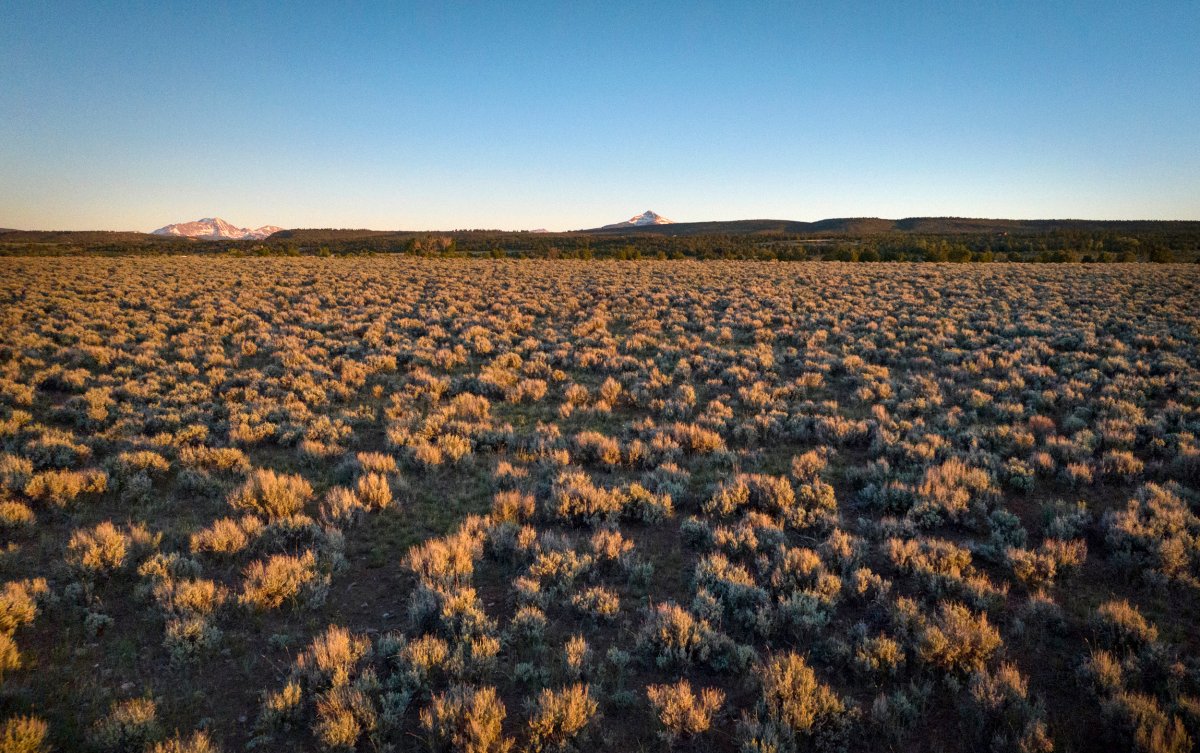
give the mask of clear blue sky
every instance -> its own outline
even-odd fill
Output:
[[[943,215],[957,216],[1200,219],[1200,2],[697,3],[246,3],[100,3],[9,0],[0,6],[0,228],[145,229],[214,214],[242,226],[406,228],[581,228],[616,221],[649,208],[675,220]]]

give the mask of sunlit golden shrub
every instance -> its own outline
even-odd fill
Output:
[[[502,724],[507,712],[493,687],[477,688],[459,685],[446,692],[435,695],[429,705],[420,711],[420,722],[425,731],[430,750],[448,753],[462,751],[473,753],[504,753],[512,748],[513,740],[503,735]]]
[[[48,753],[51,749],[47,741],[48,731],[48,725],[42,719],[32,716],[14,716],[5,720],[0,730],[0,751],[7,753]]]
[[[717,688],[705,687],[697,695],[688,681],[682,680],[672,685],[649,685],[645,691],[663,729],[663,736],[669,742],[692,738],[709,730],[712,725],[714,716],[723,706],[726,694]]]
[[[230,495],[229,502],[234,509],[264,516],[269,521],[285,518],[303,512],[305,506],[313,495],[313,489],[305,479],[297,475],[279,474],[269,469],[260,469],[253,472],[244,484]]]
[[[267,559],[253,562],[246,568],[240,599],[242,603],[260,610],[274,609],[298,598],[305,587],[314,585],[321,579],[316,567],[316,555],[310,550],[299,556],[282,554],[274,555]]]
[[[89,530],[85,529],[76,530],[72,535],[67,548],[67,563],[83,570],[101,573],[109,573],[118,569],[125,563],[127,553],[131,543],[130,536],[117,530],[110,521],[106,521]]]
[[[597,716],[598,702],[591,697],[589,686],[577,683],[558,690],[542,689],[527,723],[530,749],[534,751],[558,750],[577,740],[585,729]]]

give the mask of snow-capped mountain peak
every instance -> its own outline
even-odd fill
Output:
[[[613,229],[618,228],[670,224],[674,222],[650,210],[648,210],[643,213],[635,216],[626,221],[603,226],[601,229]]]
[[[204,240],[261,240],[283,228],[269,225],[253,229],[237,227],[218,217],[207,217],[195,221],[171,224],[152,231],[152,234],[194,238]]]

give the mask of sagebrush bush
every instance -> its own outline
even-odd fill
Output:
[[[370,641],[364,637],[352,634],[346,627],[330,625],[324,633],[313,639],[306,651],[296,659],[295,666],[299,673],[307,679],[312,687],[337,687],[345,685],[350,681],[351,675],[358,663],[371,655],[372,649]]]
[[[31,580],[6,582],[0,592],[0,633],[11,634],[19,627],[33,622],[38,613],[38,599],[49,595],[49,587],[44,577]]]
[[[27,458],[8,453],[0,453],[0,483],[7,489],[14,491],[23,490],[34,473],[34,467],[32,461]]]
[[[476,687],[457,685],[445,692],[434,695],[428,706],[420,711],[420,723],[425,732],[430,750],[448,753],[504,753],[513,747],[514,741],[503,735],[502,726],[507,711],[492,687]]]
[[[385,475],[394,473],[398,470],[396,460],[393,456],[377,452],[358,452],[355,456],[357,467],[365,474],[381,474]]]
[[[103,493],[108,488],[108,477],[103,471],[95,470],[82,471],[52,470],[40,473],[32,477],[25,485],[24,493],[35,500],[52,504],[61,507],[74,501],[81,496],[87,494],[93,495]]]
[[[302,477],[292,474],[279,474],[269,469],[258,469],[252,473],[245,483],[230,495],[229,502],[234,509],[263,516],[269,521],[279,520],[302,513],[313,495],[312,485]]]
[[[130,536],[121,532],[108,520],[89,530],[81,529],[73,533],[68,544],[66,558],[68,563],[87,572],[110,573],[122,567],[125,562],[131,542]]]
[[[0,682],[2,684],[5,674],[22,667],[22,659],[19,648],[12,636],[7,633],[0,633]]]
[[[1082,683],[1089,688],[1098,696],[1103,698],[1120,691],[1125,687],[1124,670],[1121,664],[1114,655],[1107,651],[1100,649],[1093,649],[1080,666],[1077,673]]]
[[[171,738],[157,743],[149,749],[148,753],[219,753],[220,747],[213,742],[206,731],[194,731],[190,736],[184,737],[178,734]]]
[[[0,750],[4,753],[48,753],[51,749],[46,739],[48,734],[48,725],[42,719],[32,716],[14,716],[5,720],[0,730]]]
[[[564,471],[556,478],[546,505],[546,511],[554,519],[571,522],[584,522],[593,524],[615,520],[622,511],[625,500],[618,491],[597,487],[586,473],[579,471]]]
[[[578,747],[582,733],[595,720],[600,704],[591,696],[589,685],[575,683],[559,690],[543,689],[538,697],[527,722],[529,742],[529,749],[533,751],[562,750],[573,744]]]
[[[386,476],[377,472],[369,472],[360,477],[355,487],[355,493],[357,497],[369,510],[381,510],[391,506],[393,499],[392,488]]]
[[[803,657],[793,652],[775,655],[757,671],[762,687],[762,695],[759,708],[761,715],[789,731],[803,740],[812,740],[825,749],[831,748],[835,740],[844,740],[848,721],[846,704],[827,686],[820,682]]]
[[[1137,650],[1158,640],[1158,629],[1146,619],[1136,607],[1126,600],[1109,600],[1098,606],[1091,620],[1091,624],[1098,640],[1109,649],[1120,650]]]
[[[373,731],[378,723],[378,713],[369,696],[357,687],[337,686],[326,691],[318,697],[316,705],[316,719],[313,730],[318,741],[327,749],[340,750],[353,749],[363,733]]]
[[[152,699],[136,698],[113,703],[108,713],[94,724],[89,733],[89,739],[92,745],[99,750],[114,753],[123,753],[127,751],[142,750],[162,734],[161,727],[157,719],[157,705]]]
[[[1012,663],[1004,663],[993,672],[978,670],[971,676],[968,687],[967,715],[973,720],[978,742],[995,751],[1018,751],[1022,753],[1051,753],[1054,747],[1047,731],[1044,711],[1039,704],[1028,696],[1028,683]]]
[[[950,459],[927,470],[917,488],[916,504],[909,513],[910,517],[924,525],[935,523],[943,519],[959,522],[970,512],[979,512],[996,497],[997,490],[991,476],[986,470],[970,466],[958,459]]]
[[[307,591],[309,595],[307,600],[313,602],[318,601],[321,593],[316,587],[320,586],[322,577],[317,569],[316,556],[310,549],[299,556],[283,554],[274,555],[267,559],[251,562],[245,570],[240,601],[246,605],[260,610],[277,609],[286,602],[299,600],[302,591]]]
[[[192,552],[207,552],[225,555],[236,554],[245,550],[254,539],[263,529],[263,522],[255,516],[245,516],[240,519],[224,518],[218,519],[209,527],[193,533],[190,539],[190,548]]]
[[[638,648],[650,655],[659,666],[686,665],[703,657],[711,630],[707,622],[696,618],[689,612],[676,604],[668,602],[657,606],[644,623],[637,639]]]
[[[663,728],[662,735],[670,743],[680,739],[690,739],[709,730],[712,725],[714,716],[721,710],[725,700],[725,693],[717,688],[705,687],[696,695],[687,679],[671,685],[651,685],[646,688],[647,696]]]
[[[577,434],[574,439],[578,457],[584,464],[598,464],[614,468],[622,463],[622,454],[620,444],[614,439],[594,431],[585,431]]]
[[[467,583],[474,571],[474,564],[481,554],[481,543],[477,538],[466,534],[457,535],[430,540],[409,550],[405,558],[404,565],[431,588],[446,588],[455,587]]]
[[[533,495],[515,490],[507,490],[505,491],[497,492],[493,499],[491,513],[493,520],[500,522],[506,522],[521,523],[530,519],[535,511],[535,501]]]
[[[1102,709],[1117,730],[1116,738],[1138,753],[1185,753],[1194,749],[1194,743],[1181,718],[1164,711],[1157,699],[1150,695],[1141,693],[1121,691],[1102,704]]]
[[[596,586],[584,590],[574,595],[571,599],[572,606],[581,613],[598,620],[612,621],[618,617],[620,608],[620,599],[618,594],[610,589],[600,586]]]
[[[1200,518],[1181,497],[1182,489],[1175,485],[1162,486],[1150,483],[1139,488],[1134,498],[1128,500],[1124,509],[1107,512],[1102,521],[1107,546],[1118,563],[1139,571],[1144,575],[1156,575],[1162,578],[1179,580],[1195,585],[1200,584]]]
[[[985,614],[976,615],[962,603],[943,601],[939,605],[937,618],[922,631],[918,651],[922,660],[944,671],[965,674],[982,669],[989,658],[1002,644],[1000,634],[989,622]]]
[[[321,520],[331,523],[352,523],[361,515],[368,511],[368,507],[355,492],[341,486],[329,489],[320,503],[319,512]]]

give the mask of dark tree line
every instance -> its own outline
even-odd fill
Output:
[[[1200,260],[1200,223],[1143,223],[1119,230],[1054,228],[1042,231],[1000,232],[918,233],[895,231],[865,234],[837,233],[706,233],[673,236],[659,230],[652,233],[539,233],[474,230],[431,233],[330,230],[288,230],[261,241],[197,241],[130,235],[109,239],[101,234],[0,234],[0,255],[132,255],[137,254],[322,255],[398,254],[422,257],[473,257],[561,259],[733,259],[795,261],[829,260],[867,262],[909,261],[962,262],[1018,261],[1023,262],[1191,262]]]

